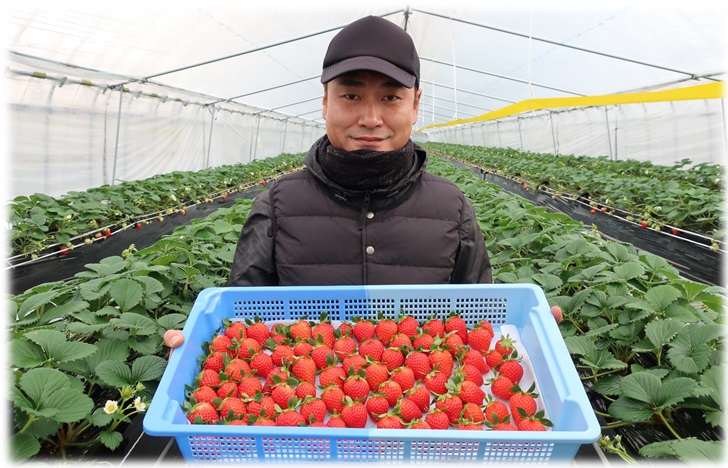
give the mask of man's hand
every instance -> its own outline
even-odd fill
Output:
[[[551,311],[558,325],[563,319],[563,314],[561,309],[557,306],[551,306]]]
[[[181,330],[171,329],[166,331],[163,337],[164,344],[173,350],[173,349],[178,347],[182,345],[184,341],[184,337]],[[171,357],[171,350],[170,355]]]

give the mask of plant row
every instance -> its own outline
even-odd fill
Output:
[[[672,166],[663,166],[631,160],[612,161],[605,157],[571,156],[525,152],[507,148],[490,148],[439,143],[428,143],[425,147],[439,153],[480,167],[483,171],[519,180],[527,187],[547,191],[554,196],[559,196],[585,199],[596,209],[625,215],[630,220],[658,230],[667,227],[700,233],[716,240],[722,239],[723,168],[719,165],[705,163],[689,166],[690,160],[686,159]]]
[[[603,399],[605,429],[618,431],[630,428],[657,427],[665,439],[640,448],[640,456],[689,457],[695,453],[715,458],[721,443],[692,435],[690,425],[674,425],[684,411],[697,411],[700,422],[719,432],[722,422],[722,339],[723,290],[682,279],[664,259],[638,251],[629,244],[605,241],[569,217],[546,211],[483,181],[475,175],[433,157],[428,169],[457,183],[472,201],[491,256],[495,281],[506,283],[537,283],[544,289],[550,302],[563,308],[565,318],[560,327],[588,390]],[[10,364],[14,375],[11,393],[14,420],[11,442],[13,458],[52,457],[77,457],[91,446],[117,449],[124,440],[117,427],[148,404],[167,362],[161,336],[169,328],[181,329],[198,293],[206,288],[226,285],[239,233],[252,202],[237,199],[236,204],[179,228],[150,247],[138,251],[132,246],[120,257],[109,257],[97,264],[90,264],[71,281],[43,284],[9,299]]]
[[[54,247],[61,249],[73,248],[73,239],[83,239],[87,244],[110,234],[116,228],[125,228],[157,217],[183,211],[189,206],[229,195],[233,191],[241,191],[245,188],[259,183],[265,185],[266,178],[301,167],[301,155],[283,155],[278,157],[254,161],[248,164],[225,165],[193,172],[173,172],[154,176],[143,180],[123,182],[117,185],[105,185],[78,192],[74,191],[57,198],[39,193],[14,198],[8,205],[10,228],[11,255],[36,258],[45,250]]]

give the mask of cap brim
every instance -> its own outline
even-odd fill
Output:
[[[411,74],[387,61],[371,56],[362,56],[346,59],[325,68],[322,73],[321,78],[321,83],[326,83],[345,73],[357,70],[369,70],[381,73],[395,80],[408,88],[412,88],[416,81],[416,77]]]

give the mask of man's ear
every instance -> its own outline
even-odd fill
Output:
[[[415,94],[413,110],[413,118],[412,123],[413,125],[417,122],[419,105],[423,90],[420,88],[415,91]]]
[[[324,92],[322,100],[322,117],[325,121],[326,120],[327,110],[327,84],[324,84]]]

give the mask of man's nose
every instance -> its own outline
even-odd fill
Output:
[[[364,104],[360,118],[360,125],[371,128],[372,127],[376,127],[382,124],[381,113],[381,109],[377,102],[368,102]]]

